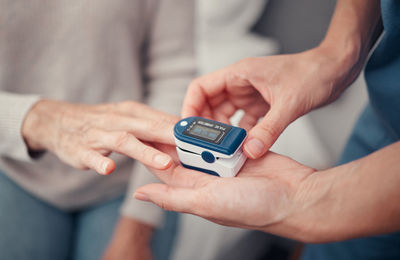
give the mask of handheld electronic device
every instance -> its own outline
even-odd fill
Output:
[[[247,158],[242,151],[242,145],[247,135],[246,131],[241,128],[225,124],[215,121],[198,117],[190,117],[181,120],[174,126],[174,133],[178,156],[181,162],[184,167],[197,170],[222,177],[234,177],[243,165]]]

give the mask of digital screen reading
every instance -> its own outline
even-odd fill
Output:
[[[221,133],[221,131],[200,125],[195,125],[190,131],[189,133],[195,136],[203,137],[204,138],[213,141],[215,141],[217,138]]]
[[[216,144],[220,144],[227,134],[233,127],[213,121],[211,120],[201,119],[193,122],[188,126],[184,132],[184,134],[198,139],[210,142]]]

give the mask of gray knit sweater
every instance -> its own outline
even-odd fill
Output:
[[[129,100],[139,101],[169,113],[179,113],[182,99],[187,85],[194,74],[193,43],[193,1],[183,0],[45,0],[24,1],[20,0],[0,0],[0,170],[33,195],[59,208],[66,210],[79,209],[123,194],[130,182],[130,187],[121,213],[154,225],[161,221],[162,213],[157,207],[137,201],[132,198],[133,191],[139,186],[154,181],[154,177],[139,164],[128,158],[118,155],[112,155],[117,164],[116,171],[108,176],[101,176],[92,171],[87,172],[74,169],[62,163],[53,154],[47,153],[37,161],[30,158],[20,132],[21,124],[27,111],[41,97],[62,100],[70,102],[91,104]]]

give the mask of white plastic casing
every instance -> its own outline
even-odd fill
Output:
[[[221,177],[234,177],[239,171],[245,162],[247,158],[242,151],[242,144],[238,148],[235,153],[231,155],[227,155],[219,153],[214,151],[190,144],[181,141],[175,138],[177,152],[181,162],[189,166],[207,170],[215,172]],[[200,154],[205,151],[209,152],[214,155],[215,161],[211,163],[204,161]]]

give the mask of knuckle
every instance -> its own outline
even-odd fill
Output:
[[[149,163],[152,161],[154,154],[154,153],[153,149],[146,145],[142,144],[141,145],[140,154],[142,158],[145,162]]]
[[[118,114],[118,112],[114,109],[110,109],[105,111],[100,115],[98,115],[96,116],[96,120],[104,121],[102,123],[110,122],[110,120],[113,120]]]
[[[265,137],[274,139],[278,136],[280,131],[279,130],[273,123],[270,123],[266,124],[260,124],[259,127],[260,131]]]
[[[130,100],[126,100],[128,101],[124,101],[125,106],[130,107],[128,108],[134,107],[136,103]]]
[[[248,57],[239,61],[232,66],[242,70],[248,68],[253,67],[253,65],[257,63],[258,59],[259,58],[253,57]]]
[[[96,132],[93,128],[89,128],[84,131],[81,132],[81,140],[83,145],[87,145],[91,146],[98,142],[98,139],[94,137],[98,136],[97,135]]]
[[[84,166],[85,167],[87,167],[91,165],[92,158],[91,157],[89,152],[81,152],[80,155],[80,164]]]
[[[253,65],[253,61],[250,60],[255,58],[247,58],[245,59],[240,61],[228,67],[225,72],[226,76],[226,78],[232,82],[237,81],[243,82],[247,82],[252,70]]]
[[[119,103],[118,102],[118,107],[122,109],[123,110],[129,111],[130,110],[134,109],[137,105],[137,103],[133,101],[127,100]]]
[[[115,147],[118,149],[120,149],[124,147],[131,137],[131,134],[129,132],[125,131],[118,133],[115,138]]]
[[[228,82],[233,82],[245,80],[245,76],[243,74],[239,73],[234,69],[229,69],[231,70],[227,70],[225,77]]]
[[[203,76],[196,79],[192,81],[192,82],[189,86],[188,91],[187,93],[193,96],[191,97],[193,98],[194,96],[192,95],[196,95],[200,92],[199,91],[204,94],[204,89],[207,88],[207,83],[212,77],[212,75],[208,76]]]
[[[200,85],[202,81],[202,77],[198,77],[193,80],[192,81],[190,84],[190,88],[195,88],[199,85]]]
[[[130,147],[129,151],[126,151],[131,157],[147,165],[151,165],[154,156],[155,156],[154,152],[152,148],[146,145],[139,141],[137,141],[135,145],[132,145],[132,147]]]
[[[149,130],[152,132],[156,132],[160,130],[161,129],[165,129],[166,127],[166,122],[165,122],[162,120],[152,120],[148,122],[149,126]]]
[[[107,112],[114,111],[116,106],[116,103],[107,103],[103,104],[93,105],[91,108],[91,113],[93,117],[97,117],[99,114],[103,114]]]
[[[108,112],[114,111],[116,109],[117,105],[117,103],[109,103],[105,104],[100,105],[102,106],[102,110]]]
[[[239,61],[238,64],[242,64],[240,65],[246,64],[253,63],[255,59],[254,57],[249,57],[245,58]]]
[[[111,112],[106,112],[100,116],[95,116],[97,117],[93,118],[92,122],[94,122],[95,126],[94,124],[93,128],[98,129],[105,129],[108,124],[110,124],[112,117],[110,116]]]

